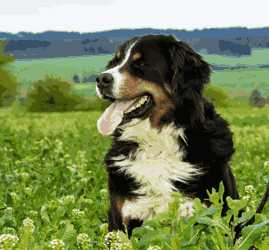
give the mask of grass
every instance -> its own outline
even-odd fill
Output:
[[[107,231],[107,212],[108,204],[106,174],[103,163],[104,155],[111,143],[109,138],[102,137],[96,130],[96,120],[100,116],[100,112],[40,113],[34,113],[14,112],[4,109],[0,113],[0,234],[17,234],[20,240],[18,249],[104,249],[104,237]],[[241,196],[248,197],[244,186],[249,185],[255,186],[248,206],[255,207],[263,194],[266,184],[269,180],[269,112],[268,107],[261,109],[251,108],[244,104],[238,104],[223,108],[218,111],[230,122],[236,147],[236,152],[232,160],[232,164]],[[171,239],[170,229],[178,225],[175,229],[175,235],[187,235],[182,233],[182,227],[189,226],[191,222],[183,220],[182,224],[176,224],[174,220],[177,209],[167,217],[173,221],[171,228],[163,219],[150,222],[137,231],[132,241],[136,249],[145,249],[151,244],[155,243],[165,249],[179,249],[175,247],[167,248],[167,244],[171,246],[178,246],[175,238]],[[196,220],[192,226],[210,219],[212,224],[221,218],[214,214]],[[200,240],[205,242],[211,237],[215,238],[213,232],[204,229],[207,236],[206,240],[201,236]],[[216,233],[221,243],[227,233],[222,235],[218,229]],[[214,210],[207,211],[200,207],[203,216]],[[264,214],[269,218],[269,208],[268,203]],[[261,220],[266,222],[266,216]],[[66,246],[61,247],[62,241]],[[81,243],[87,244],[82,248]],[[30,221],[23,221],[30,217]],[[237,247],[233,249],[246,249]],[[232,248],[217,248],[221,249],[230,249]],[[164,239],[165,234],[168,238]]]
[[[0,152],[0,179],[0,233],[11,233],[20,227],[24,218],[29,217],[34,221],[35,227],[34,241],[39,241],[37,249],[46,249],[46,243],[54,238],[65,238],[65,241],[71,238],[70,249],[74,249],[76,245],[74,239],[79,232],[88,233],[93,240],[95,245],[102,244],[97,242],[100,237],[99,227],[106,221],[106,211],[107,203],[105,173],[102,163],[105,151],[109,144],[109,140],[104,139],[97,133],[95,122],[99,112],[81,113],[27,114],[23,113],[14,115],[6,111],[1,111]],[[6,124],[2,121],[5,116]],[[3,210],[5,206],[9,207]]]

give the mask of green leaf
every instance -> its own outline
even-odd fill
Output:
[[[267,220],[263,222],[258,224],[248,226],[242,230],[242,237],[236,242],[237,250],[244,250],[248,249],[255,244],[256,241],[261,237],[262,233],[267,225],[269,224],[269,220]]]
[[[47,205],[43,205],[40,210],[40,214],[41,218],[45,223],[50,224],[50,220],[47,209],[48,209]]]
[[[63,222],[64,224],[63,234],[62,239],[66,242],[71,242],[75,239],[76,233],[76,231],[73,224],[68,220]]]

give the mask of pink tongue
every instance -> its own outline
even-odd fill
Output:
[[[97,127],[99,132],[103,135],[111,135],[115,130],[122,120],[124,115],[124,111],[128,109],[135,101],[136,100],[133,100],[129,101],[114,101],[104,112],[98,120],[97,123]]]

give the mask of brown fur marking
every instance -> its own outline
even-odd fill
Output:
[[[142,54],[141,56],[141,53],[137,52],[132,56],[132,60],[135,61],[141,58]]]
[[[124,83],[120,90],[120,96],[125,99],[132,99],[144,95],[142,94],[150,93],[154,99],[155,105],[152,110],[150,117],[150,120],[153,127],[160,128],[160,121],[163,116],[170,110],[174,108],[174,104],[172,100],[171,96],[166,89],[157,84],[143,80],[139,78],[133,76],[125,71],[123,73]]]

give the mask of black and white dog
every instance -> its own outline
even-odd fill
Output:
[[[130,236],[134,227],[139,226],[146,220],[167,209],[173,192],[177,191],[191,198],[198,197],[207,203],[207,191],[213,188],[217,189],[221,181],[225,185],[225,197],[239,198],[234,178],[229,166],[229,162],[234,151],[232,136],[227,123],[215,111],[213,105],[206,100],[202,94],[204,85],[209,82],[210,67],[204,60],[185,43],[177,40],[173,36],[149,35],[143,37],[131,39],[120,46],[116,54],[108,64],[106,70],[97,77],[97,93],[100,98],[109,99],[112,103],[101,116],[97,123],[98,129],[102,134],[114,136],[112,146],[105,158],[109,179],[109,187],[111,207],[109,214],[109,230],[125,230],[125,225]]]

